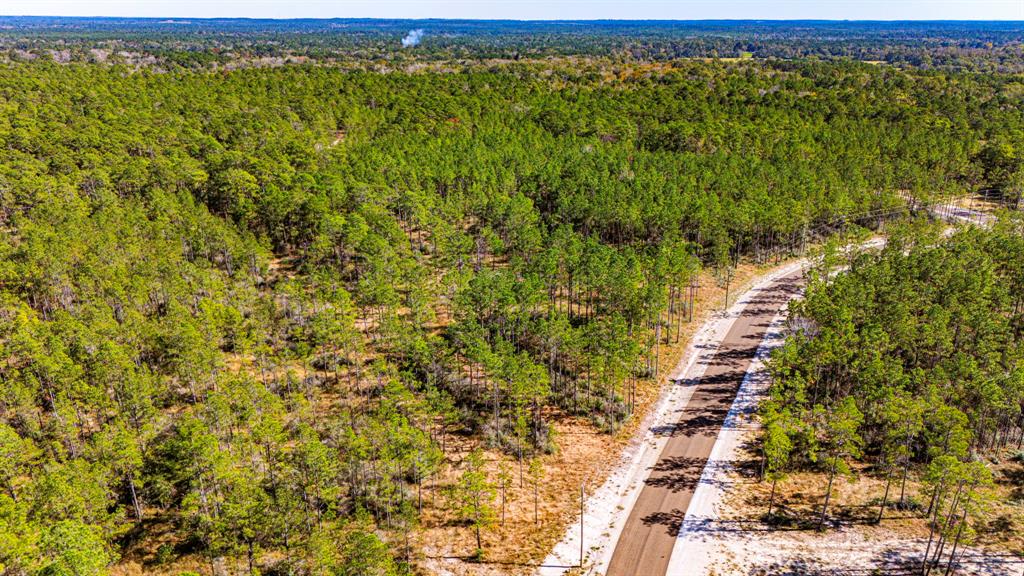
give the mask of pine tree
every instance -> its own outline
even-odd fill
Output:
[[[818,530],[822,529],[826,517],[834,480],[836,475],[850,475],[849,459],[859,457],[863,441],[859,435],[858,430],[863,421],[863,417],[857,407],[853,397],[846,397],[828,413],[820,406],[815,407],[815,421],[819,424],[820,442],[824,456],[823,463],[828,470],[829,478],[824,501],[818,521]]]
[[[763,443],[764,465],[763,479],[773,482],[766,517],[770,523],[772,516],[772,511],[775,498],[777,483],[784,478],[786,469],[793,446],[788,434],[779,418],[775,418],[766,424]]]
[[[490,482],[485,468],[482,451],[478,449],[472,452],[466,457],[464,470],[457,484],[454,488],[454,501],[459,515],[472,529],[474,534],[476,547],[473,557],[482,558],[484,553],[481,535],[482,530],[488,529],[495,523],[495,512],[493,505],[495,494],[494,485]]]

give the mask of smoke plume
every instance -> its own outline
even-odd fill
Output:
[[[410,31],[401,41],[404,48],[412,47],[418,45],[421,41],[424,33],[423,29],[416,29]]]

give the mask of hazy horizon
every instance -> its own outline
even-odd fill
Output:
[[[932,0],[855,1],[849,0],[786,0],[778,1],[732,0],[718,2],[707,0],[684,1],[640,0],[635,2],[563,0],[506,2],[501,0],[478,1],[460,0],[429,1],[417,0],[350,0],[346,1],[296,0],[285,2],[274,0],[237,1],[155,0],[140,2],[133,0],[6,0],[0,8],[0,13],[7,16],[160,18],[341,19],[355,18],[398,19],[580,21],[603,20],[660,20],[664,21],[739,20],[908,21],[1024,21],[1024,3],[1017,0],[980,0],[976,2]]]
[[[633,23],[647,22],[656,23],[743,23],[766,22],[849,23],[882,23],[897,24],[902,22],[913,23],[982,23],[991,22],[1014,23],[1024,23],[1024,17],[1017,19],[949,19],[893,19],[787,18],[590,18],[506,18],[458,17],[421,17],[347,16],[325,17],[306,16],[284,17],[256,16],[187,16],[177,15],[155,16],[130,16],[97,14],[86,15],[30,14],[0,13],[0,18],[45,18],[135,20],[161,20],[169,22],[242,20],[263,21],[333,21],[356,20],[372,21],[453,22],[503,22],[548,23],[571,22],[599,23],[610,22]]]

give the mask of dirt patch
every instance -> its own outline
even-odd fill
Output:
[[[586,419],[560,415],[553,424],[559,448],[557,453],[543,458],[543,480],[539,488],[539,523],[534,523],[533,488],[528,476],[520,487],[516,460],[495,452],[488,452],[489,466],[494,477],[502,460],[513,466],[514,488],[507,493],[506,524],[484,534],[485,563],[468,562],[475,546],[470,529],[455,525],[438,507],[432,507],[417,537],[423,551],[420,564],[427,573],[462,575],[508,575],[531,574],[573,523],[579,523],[580,485],[585,485],[585,494],[590,495],[605,482],[612,470],[620,461],[622,451],[636,435],[646,415],[650,413],[695,333],[711,315],[724,310],[726,289],[709,273],[705,272],[700,275],[693,321],[684,323],[677,342],[675,332],[661,346],[658,361],[658,379],[645,379],[638,382],[636,412],[616,434],[604,433]],[[729,289],[731,303],[772,266],[743,264],[737,268]],[[441,486],[452,483],[460,472],[461,457],[453,456],[446,474],[438,481]],[[472,449],[468,441],[461,456]]]
[[[930,530],[918,509],[901,510],[894,506],[887,507],[880,524],[874,523],[885,488],[885,480],[868,472],[866,467],[858,466],[854,477],[835,482],[825,529],[819,532],[815,528],[828,479],[821,473],[803,472],[792,475],[778,485],[775,502],[778,518],[771,526],[765,522],[771,484],[757,481],[755,473],[731,470],[721,479],[727,488],[716,519],[701,527],[701,535],[691,538],[684,549],[692,560],[693,569],[686,574],[744,575],[761,574],[864,574],[908,573],[920,567]],[[1009,502],[1000,493],[999,500],[982,524],[976,544],[968,550],[956,574],[1017,575],[1024,569],[1020,536],[1005,529],[1006,523],[1018,527],[1022,519],[1020,506]],[[928,504],[915,477],[908,482],[906,494],[910,502]],[[889,499],[899,499],[899,485],[894,484]],[[743,458],[753,459],[757,456],[745,451]]]

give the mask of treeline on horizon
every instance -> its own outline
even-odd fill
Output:
[[[1024,26],[1021,22],[947,21],[896,22],[784,21],[529,21],[357,19],[296,19],[292,20],[153,18],[85,18],[0,16],[0,50],[9,51],[9,60],[38,56],[86,62],[97,60],[96,49],[111,52],[114,60],[125,60],[121,52],[142,56],[128,60],[146,66],[199,68],[271,59],[306,58],[319,62],[366,63],[377,60],[400,65],[418,61],[441,61],[457,59],[508,59],[575,56],[609,58],[624,62],[668,61],[681,58],[839,59],[882,62],[897,66],[929,69],[1021,72],[1024,59]],[[422,43],[406,49],[400,40],[411,30],[423,30]]]
[[[558,448],[550,418],[572,413],[614,432],[632,413],[636,380],[653,377],[659,353],[686,318],[685,290],[704,267],[726,280],[739,258],[762,261],[786,255],[813,230],[838,218],[899,208],[908,194],[923,199],[986,189],[1017,203],[1024,181],[1019,150],[1024,86],[1013,76],[904,71],[858,64],[681,62],[663,69],[526,63],[447,73],[368,73],[313,66],[169,73],[119,66],[31,62],[0,65],[0,444],[0,566],[10,574],[101,574],[120,557],[137,558],[158,525],[167,531],[152,563],[194,557],[212,570],[351,574],[408,572],[418,559],[404,544],[420,520],[420,489],[450,463],[449,438],[470,437],[527,465]],[[447,490],[453,519],[481,527],[488,488],[473,466]]]

